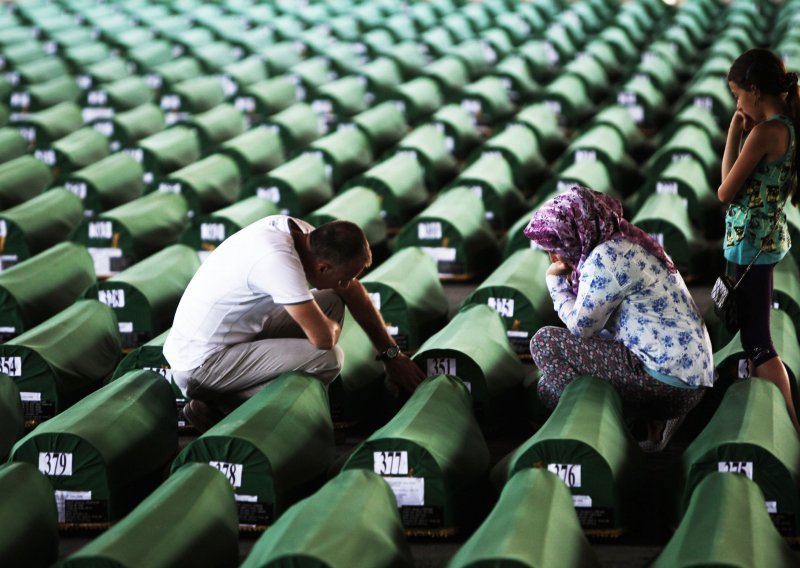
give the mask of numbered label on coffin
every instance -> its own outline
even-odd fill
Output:
[[[451,357],[431,357],[426,359],[426,373],[428,376],[445,375],[450,375],[457,376],[457,366],[456,359]]]
[[[73,475],[73,454],[66,452],[39,452],[39,468],[40,472],[47,476],[63,476],[65,477]]]
[[[242,481],[243,465],[231,463],[215,461],[210,461],[209,464],[223,473],[234,488],[240,488],[242,485]]]
[[[424,478],[409,477],[408,451],[374,451],[373,456],[373,471],[382,476],[389,485],[395,495],[398,507],[421,506],[425,505],[424,494]]]
[[[550,463],[547,467],[548,471],[555,474],[570,488],[580,488],[582,483],[581,474],[582,468],[580,464],[562,464]]]
[[[754,470],[752,461],[720,461],[718,464],[718,472],[727,472],[740,474],[745,476],[752,481],[753,477],[753,472]]]

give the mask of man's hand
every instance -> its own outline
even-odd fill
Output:
[[[426,377],[425,373],[409,358],[405,355],[401,353],[395,358],[384,363],[384,367],[387,375],[388,382],[396,387],[399,387],[409,392],[413,392],[415,389]]]

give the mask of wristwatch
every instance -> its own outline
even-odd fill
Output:
[[[388,346],[385,350],[381,352],[376,356],[376,360],[384,362],[388,362],[393,360],[398,357],[400,353],[400,349],[397,344],[393,344]]]

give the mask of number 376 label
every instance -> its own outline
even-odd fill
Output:
[[[559,476],[569,488],[577,488],[581,487],[581,464],[560,464],[550,463],[547,467],[548,471]]]

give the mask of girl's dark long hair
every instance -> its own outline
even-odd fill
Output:
[[[790,190],[791,202],[795,205],[800,204],[800,191],[797,179],[800,168],[800,142],[796,137],[800,132],[800,89],[798,89],[798,76],[794,73],[787,73],[784,63],[776,54],[767,49],[757,48],[747,51],[737,58],[730,68],[727,79],[743,89],[748,89],[754,86],[766,94],[779,97],[785,94],[789,117],[794,124],[795,138],[794,179]]]

